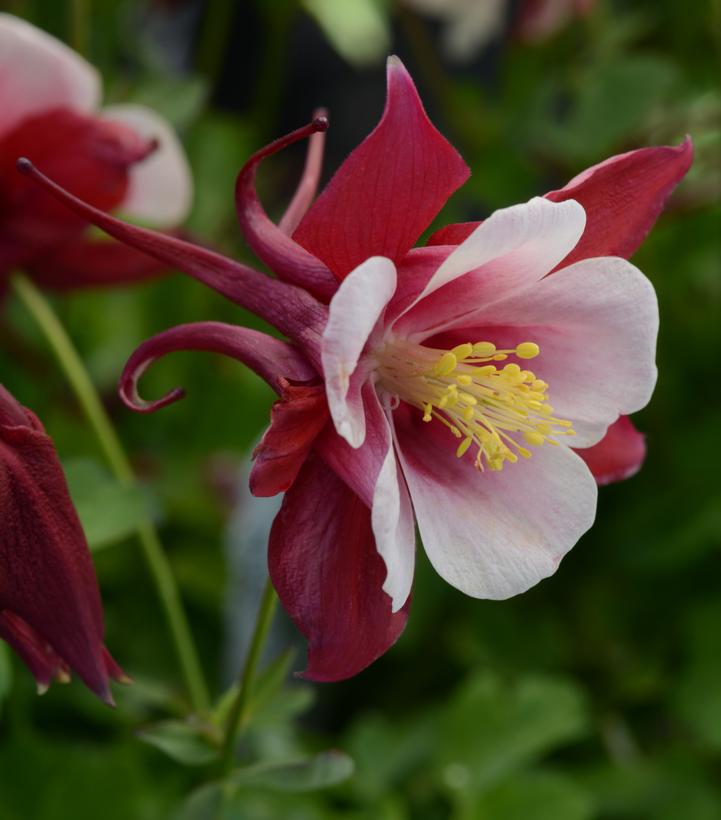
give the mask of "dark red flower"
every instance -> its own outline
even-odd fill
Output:
[[[20,154],[33,154],[53,177],[85,200],[105,211],[119,210],[165,229],[179,224],[188,213],[192,187],[186,159],[169,125],[149,109],[133,105],[113,106],[97,112],[101,82],[96,70],[66,46],[30,24],[7,14],[0,14],[0,282],[14,268],[24,268],[45,286],[60,289],[117,284],[157,275],[165,266],[116,242],[90,238],[87,223],[15,173],[15,161]]]
[[[324,117],[257,152],[240,172],[235,190],[240,227],[253,250],[278,276],[273,280],[218,254],[120,222],[68,194],[24,160],[19,166],[78,214],[124,242],[182,270],[268,321],[289,338],[288,343],[244,328],[211,322],[173,328],[145,342],[130,358],[121,381],[121,397],[132,408],[146,413],[181,398],[179,389],[152,403],[138,398],[136,381],[154,360],[175,349],[213,350],[243,361],[266,379],[281,397],[256,456],[252,482],[257,494],[287,490],[270,538],[269,566],[282,602],[310,643],[307,677],[332,681],[357,673],[385,651],[401,633],[407,617],[417,519],[430,560],[450,583],[477,597],[508,598],[548,575],[593,519],[596,489],[588,469],[560,436],[571,419],[598,482],[621,478],[636,470],[644,454],[628,422],[615,420],[647,403],[655,380],[654,349],[658,316],[653,291],[645,277],[626,260],[645,236],[693,158],[690,140],[677,147],[646,148],[606,160],[544,198],[498,211],[483,224],[450,226],[435,234],[427,247],[412,247],[447,199],[469,176],[465,163],[428,120],[410,76],[396,58],[390,58],[387,105],[377,129],[351,154],[302,219],[297,207],[281,229],[268,218],[257,197],[253,181],[259,162],[292,142],[326,130]],[[522,361],[538,355],[538,345],[523,342],[519,328],[538,338],[550,355],[538,357],[537,378]],[[559,422],[544,399],[550,382]],[[491,363],[510,356],[518,358],[500,371]],[[519,444],[512,434],[524,436],[535,455]],[[504,380],[500,390],[476,380]]]
[[[65,479],[52,442],[37,417],[0,385],[0,584],[0,636],[12,646],[34,675],[41,692],[55,679],[67,680],[71,671],[76,672],[86,685],[107,704],[113,705],[108,679],[127,680],[104,646],[104,629],[100,596],[87,543],[68,491]]]

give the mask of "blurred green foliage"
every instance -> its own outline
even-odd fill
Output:
[[[188,227],[200,240],[252,262],[236,231],[232,195],[235,172],[256,146],[284,131],[283,102],[304,59],[342,74],[348,99],[372,75],[375,110],[357,116],[370,123],[383,103],[382,67],[372,63],[373,48],[361,49],[365,68],[347,68],[325,40],[353,45],[353,25],[375,26],[411,68],[437,125],[456,143],[473,170],[473,179],[448,205],[438,223],[482,217],[493,209],[557,187],[588,165],[642,144],[677,141],[690,131],[697,147],[696,165],[634,261],[654,280],[661,306],[658,390],[636,422],[648,436],[649,460],[637,478],[602,490],[597,523],[551,578],[520,598],[505,602],[472,601],[446,586],[421,557],[410,625],[395,648],[358,679],[331,686],[285,684],[290,658],[280,658],[259,681],[241,748],[243,763],[225,787],[202,785],[213,779],[223,702],[206,722],[188,720],[161,615],[132,533],[134,517],[150,513],[160,523],[214,690],[220,691],[227,564],[221,542],[238,468],[265,424],[273,395],[265,385],[235,363],[199,354],[177,354],[149,373],[142,386],[149,397],[182,383],[188,399],[150,418],[127,413],[114,395],[114,383],[128,355],[142,339],[173,324],[209,318],[258,326],[257,321],[194,282],[177,276],[132,289],[58,297],[55,304],[100,388],[149,492],[129,495],[108,478],[78,409],[36,328],[16,302],[8,304],[0,333],[3,382],[41,416],[56,442],[93,547],[105,602],[109,644],[137,683],[118,692],[115,713],[95,703],[79,685],[57,687],[38,701],[29,675],[0,644],[0,820],[215,818],[221,789],[229,789],[223,817],[247,820],[445,820],[712,820],[721,817],[721,495],[718,477],[721,425],[715,351],[721,350],[720,188],[721,94],[717,83],[721,3],[700,1],[692,6],[669,0],[599,0],[593,14],[538,45],[525,46],[506,37],[466,66],[453,66],[440,55],[436,25],[393,3],[365,3],[357,15],[323,15],[323,3],[239,3],[235,28],[226,26],[233,4],[208,2],[199,21],[198,65],[178,72],[144,31],[148,3],[85,0],[89,54],[105,74],[108,98],[142,100],[168,115],[183,136],[196,179],[195,208]],[[273,58],[252,59],[232,82],[250,87],[243,104],[220,107],[215,97],[230,40],[245,26]],[[263,169],[261,185],[268,211],[277,215],[291,194],[302,156],[290,151]],[[2,4],[62,38],[70,38],[69,3],[19,0]],[[329,103],[320,71],[316,87],[304,90],[312,105]],[[333,121],[359,141],[364,131]]]

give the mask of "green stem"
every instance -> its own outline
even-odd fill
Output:
[[[56,357],[85,414],[111,469],[121,484],[132,487],[136,482],[129,460],[85,367],[71,340],[48,301],[29,279],[21,274],[15,274],[11,279],[14,291],[42,330]],[[172,570],[153,524],[145,520],[137,529],[138,537],[164,611],[193,706],[197,712],[208,709],[209,700],[200,664]]]
[[[87,56],[88,38],[89,0],[70,0],[69,16],[70,20],[70,44],[75,51],[84,56]]]
[[[256,672],[277,604],[278,599],[269,578],[265,586],[259,608],[254,631],[241,676],[237,695],[231,709],[227,720],[222,759],[224,772],[228,772],[233,766],[236,744],[239,733],[247,717],[247,712]]]

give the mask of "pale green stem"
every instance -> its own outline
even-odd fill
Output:
[[[75,51],[84,56],[87,56],[88,46],[88,27],[90,11],[89,6],[89,0],[70,0],[69,17],[70,27],[70,44]]]
[[[84,365],[71,340],[48,301],[29,279],[21,274],[15,274],[11,279],[14,291],[43,332],[57,359],[85,414],[112,471],[120,483],[127,486],[135,485],[136,480],[124,449]],[[199,660],[171,567],[153,524],[148,519],[138,526],[137,533],[141,546],[163,608],[193,706],[197,712],[208,709],[209,700]]]
[[[241,675],[238,691],[229,714],[226,725],[223,752],[223,768],[226,773],[232,768],[234,760],[236,743],[240,731],[247,717],[247,712],[257,668],[275,611],[278,599],[269,578],[265,586],[259,608],[253,635]]]

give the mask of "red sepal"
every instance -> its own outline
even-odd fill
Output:
[[[269,497],[288,490],[295,480],[316,438],[328,421],[329,415],[325,389],[322,384],[291,384],[286,378],[280,378],[281,399],[272,406],[270,424],[253,454],[254,462],[249,476],[250,491],[258,497]]]
[[[603,485],[623,480],[634,475],[640,470],[646,455],[645,437],[635,427],[627,416],[621,416],[607,431],[603,439],[592,447],[575,450],[587,464],[599,485]]]
[[[271,530],[269,546],[269,566],[272,581],[287,612],[308,640],[308,665],[302,676],[315,681],[338,681],[356,675],[388,650],[396,641],[405,627],[410,601],[398,612],[392,614],[390,597],[381,589],[387,570],[376,550],[371,527],[370,509],[315,455],[311,453],[285,498]]]
[[[409,74],[397,58],[391,57],[388,62],[388,87],[386,107],[378,126],[348,157],[302,220],[293,236],[301,245],[321,260],[341,279],[367,258],[378,255],[399,261],[413,245],[453,192],[468,179],[469,170],[457,152],[436,129],[428,118]]]

